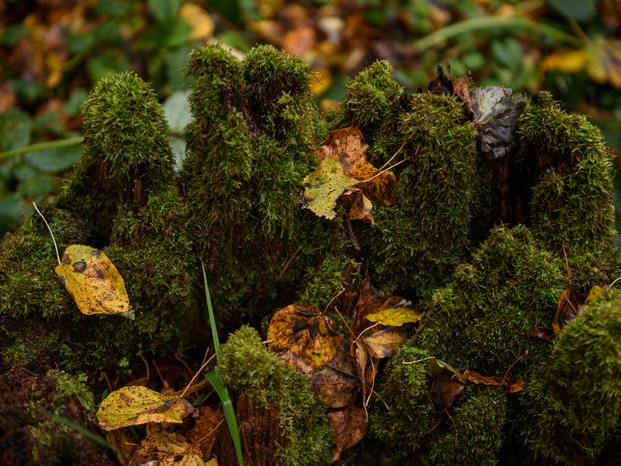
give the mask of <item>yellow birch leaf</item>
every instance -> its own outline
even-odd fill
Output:
[[[116,314],[126,317],[130,317],[130,309],[129,300],[123,279],[114,265],[103,252],[89,246],[81,245],[71,245],[64,250],[61,262],[55,269],[56,273],[60,278],[68,292],[70,293],[79,309],[84,315],[103,314]]]
[[[588,296],[587,297],[584,302],[584,305],[588,305],[594,302],[599,297],[603,290],[602,288],[596,285],[594,285],[591,289]]]
[[[183,398],[176,396],[165,395],[142,386],[128,386],[112,392],[101,404],[96,414],[99,426],[108,431],[130,426],[148,423],[181,423],[183,418],[190,414],[194,414],[196,410],[190,403]]]
[[[184,19],[192,28],[191,40],[207,40],[212,36],[215,28],[214,22],[210,15],[202,8],[198,5],[190,3],[182,5],[179,12],[180,17]]]
[[[376,322],[382,325],[398,327],[408,323],[413,323],[417,322],[422,318],[422,314],[414,310],[406,308],[389,308],[378,312],[366,315],[366,319],[372,322]]]

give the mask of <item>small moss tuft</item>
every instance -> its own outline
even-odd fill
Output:
[[[244,390],[246,394],[265,408],[277,408],[280,426],[285,439],[283,448],[274,452],[275,464],[290,465],[313,465],[329,463],[332,443],[332,433],[327,424],[325,413],[326,407],[315,397],[308,382],[303,374],[290,367],[264,347],[259,336],[255,330],[247,326],[243,326],[229,337],[222,349],[222,357],[219,368],[224,379],[231,388]]]

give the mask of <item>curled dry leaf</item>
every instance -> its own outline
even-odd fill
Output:
[[[196,409],[184,399],[176,396],[167,396],[143,386],[128,386],[112,392],[101,404],[96,414],[99,426],[107,431],[140,424],[165,422],[174,423],[181,423],[183,418],[191,414],[195,415]]]
[[[450,369],[443,369],[442,371],[434,375],[431,386],[432,400],[439,406],[444,409],[449,409],[453,404],[456,398],[463,393],[465,386],[455,374]]]
[[[134,454],[132,458],[132,464],[141,465],[174,466],[205,466],[205,463],[200,453],[194,450],[191,443],[181,435],[173,432],[161,431],[149,433],[146,438],[142,441],[139,448]]]
[[[355,406],[351,406],[342,410],[331,412],[327,414],[328,422],[334,433],[335,439],[332,461],[335,462],[340,459],[342,452],[354,446],[366,435],[367,427],[367,420],[365,410]]]
[[[74,300],[80,311],[85,315],[102,314],[111,314],[129,317],[130,313],[129,300],[123,279],[114,265],[102,251],[85,245],[71,245],[65,249],[61,259],[61,264],[55,267],[55,271]]]

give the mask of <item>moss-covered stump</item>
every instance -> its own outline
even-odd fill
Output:
[[[375,63],[349,82],[341,107],[323,119],[310,94],[308,68],[300,60],[268,46],[256,47],[240,61],[218,46],[206,46],[192,52],[186,72],[195,80],[190,102],[193,119],[186,129],[188,153],[180,173],[174,171],[164,116],[151,88],[134,74],[124,73],[101,80],[84,105],[84,154],[56,204],[41,206],[61,250],[71,244],[87,244],[104,250],[124,277],[135,318],[82,315],[54,274],[55,250],[43,220],[34,216],[0,244],[0,374],[48,374],[51,368],[91,376],[136,362],[136,354],[174,352],[203,329],[201,258],[205,262],[219,326],[228,330],[266,321],[275,308],[294,303],[338,309],[350,319],[364,282],[387,294],[398,295],[419,303],[424,315],[416,331],[387,364],[380,365],[377,393],[369,409],[370,445],[383,445],[386,452],[375,456],[376,464],[493,464],[517,457],[521,462],[571,464],[614,463],[619,432],[619,293],[609,292],[587,306],[583,304],[593,285],[606,286],[621,274],[621,263],[613,242],[611,155],[598,131],[584,117],[568,114],[544,92],[532,100],[501,88],[478,88],[441,74],[430,90],[408,95],[386,62]],[[228,338],[219,370],[234,394],[247,455],[252,464],[319,464],[330,460],[332,438],[324,415],[326,408],[315,399],[305,378],[266,350],[255,331],[245,326]],[[349,219],[347,209],[337,205],[335,220],[317,217],[300,202],[304,178],[320,164],[314,154],[330,129],[359,127],[368,145],[367,160],[378,168],[388,163],[397,180],[398,191],[392,206],[373,205],[374,223]],[[235,462],[225,431],[217,444],[223,464]],[[491,379],[498,387],[474,383]],[[31,425],[38,419],[32,411],[28,416]]]
[[[331,458],[332,436],[325,415],[326,407],[315,397],[305,376],[289,366],[264,347],[258,334],[254,329],[244,326],[229,337],[222,349],[221,373],[228,386],[239,391],[235,412],[240,419],[240,433],[244,441],[244,455],[248,464],[295,466],[328,464]],[[225,442],[222,448],[223,464],[235,464],[234,453]],[[223,438],[228,439],[228,432],[223,432]]]

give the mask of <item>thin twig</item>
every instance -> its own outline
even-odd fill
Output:
[[[39,215],[40,215],[48,229],[50,234],[52,238],[55,249],[58,262],[59,265],[62,265],[56,241],[53,233],[49,224],[41,212],[38,208],[35,202],[33,201],[32,203],[34,208]]]
[[[180,399],[184,397],[189,388],[199,375],[204,368],[214,359],[215,355],[214,353],[208,360],[203,363],[199,369],[188,383],[183,391],[180,396]]]
[[[367,179],[360,182],[361,183],[365,183],[370,181],[388,171],[405,162],[411,158],[412,157],[406,157],[406,158],[383,170],[381,170],[377,173],[371,177]]]
[[[388,166],[391,161],[397,156],[404,147],[405,146],[407,142],[404,142],[395,153],[390,158],[385,164],[380,167],[380,170],[382,170],[387,166]]]

